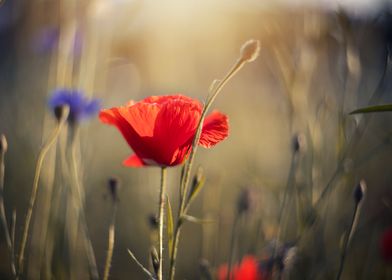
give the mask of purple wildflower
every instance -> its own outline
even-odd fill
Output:
[[[101,102],[97,99],[93,99],[89,100],[82,92],[74,89],[61,88],[55,90],[49,100],[49,107],[54,111],[56,107],[68,105],[70,110],[68,121],[73,124],[85,119],[91,118],[97,114],[101,107]]]

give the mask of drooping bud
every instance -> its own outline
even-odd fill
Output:
[[[353,194],[355,203],[360,203],[364,198],[366,192],[366,188],[367,188],[365,180],[362,179],[355,188]]]
[[[259,55],[260,51],[260,43],[258,40],[252,39],[250,40],[249,40],[242,45],[240,53],[241,56],[240,57],[241,60],[247,62],[251,62],[255,60]]]
[[[8,149],[8,145],[7,140],[4,134],[1,134],[0,137],[0,154],[2,154],[6,153]]]

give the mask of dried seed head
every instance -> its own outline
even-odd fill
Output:
[[[4,154],[5,153],[6,153],[8,149],[8,145],[7,140],[4,134],[1,134],[0,137],[0,153]]]
[[[157,251],[155,248],[156,247],[152,247],[150,251],[150,253],[151,259],[155,274],[158,274],[159,266],[159,259]]]
[[[54,109],[54,114],[57,120],[57,121],[61,122],[60,121],[68,118],[69,112],[69,106],[65,105],[60,105],[62,106],[56,106]]]
[[[366,191],[366,187],[367,188],[365,180],[362,179],[356,187],[355,186],[354,192],[353,194],[355,203],[359,204],[362,200],[363,201]]]
[[[242,45],[240,53],[241,56],[240,57],[241,60],[247,62],[251,62],[255,60],[259,55],[260,49],[260,42],[257,40],[252,39],[250,40],[249,40]]]

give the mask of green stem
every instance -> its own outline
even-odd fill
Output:
[[[229,258],[228,263],[228,271],[226,279],[229,280],[231,280],[232,273],[231,273],[235,252],[235,245],[237,237],[237,233],[238,223],[240,216],[238,213],[235,216],[234,222],[233,226],[232,231],[230,246]]]
[[[109,229],[108,246],[108,250],[105,263],[104,273],[103,280],[107,280],[109,276],[109,274],[114,247],[115,237],[115,223],[117,208],[117,203],[118,202],[114,201],[113,210],[111,221]]]
[[[273,255],[273,259],[275,259],[277,252],[277,248],[279,244],[281,238],[282,232],[283,222],[283,218],[285,210],[285,208],[287,204],[288,195],[289,191],[294,183],[294,179],[296,167],[296,152],[294,151],[292,155],[291,163],[288,177],[283,197],[283,200],[280,209],[278,219],[278,230],[276,238],[276,241],[274,245]]]
[[[71,195],[74,202],[77,213],[77,224],[81,226],[83,242],[85,247],[91,275],[92,279],[99,279],[99,276],[95,256],[92,244],[88,232],[87,221],[84,210],[84,195],[82,185],[80,180],[77,166],[76,155],[76,141],[78,133],[77,127],[73,125],[71,128],[71,168],[72,176],[74,181],[71,187]]]
[[[360,203],[356,203],[351,222],[349,229],[349,231],[345,236],[342,253],[341,255],[339,269],[337,275],[336,280],[339,280],[343,271],[345,259],[347,254],[347,250],[355,228],[355,224],[356,225],[359,213],[359,209]]]
[[[38,187],[39,180],[43,162],[47,153],[56,141],[64,124],[67,119],[68,115],[68,110],[63,114],[58,122],[56,127],[53,131],[48,140],[42,147],[39,153],[36,166],[33,184],[32,191],[26,216],[23,229],[22,239],[19,252],[18,265],[18,271],[17,280],[23,273],[23,269],[25,252],[32,215],[37,195]]]
[[[163,278],[163,240],[164,218],[165,205],[166,193],[166,167],[162,167],[161,170],[161,179],[160,190],[159,211],[159,261],[158,276],[158,280],[162,280]]]
[[[173,280],[175,275],[175,266],[177,254],[177,247],[179,243],[179,239],[181,230],[180,228],[182,225],[181,217],[186,213],[186,203],[188,195],[189,181],[193,163],[202,131],[202,126],[207,113],[216,98],[226,83],[243,67],[246,62],[245,60],[239,59],[229,71],[226,75],[213,90],[212,94],[203,108],[193,141],[189,158],[185,165],[184,170],[184,175],[181,181],[180,190],[181,195],[180,200],[180,208],[178,214],[178,221],[175,231],[172,252],[170,270],[170,279]]]
[[[16,271],[14,255],[13,244],[11,236],[9,231],[8,224],[5,212],[4,201],[4,188],[5,166],[4,161],[5,155],[5,151],[2,151],[0,157],[0,218],[3,225],[4,233],[6,239],[6,243],[9,251],[10,257],[10,261],[11,271],[14,278],[16,277]]]

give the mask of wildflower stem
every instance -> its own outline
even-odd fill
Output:
[[[288,194],[290,189],[294,183],[294,178],[296,167],[296,152],[294,151],[292,155],[291,163],[288,177],[283,197],[283,201],[282,201],[279,213],[278,220],[278,229],[276,239],[276,241],[274,245],[273,255],[273,259],[275,259],[277,252],[277,248],[281,239],[283,224],[283,218],[285,210],[287,204]]]
[[[212,104],[218,95],[226,84],[246,63],[251,61],[241,56],[232,67],[222,80],[218,82],[218,84],[213,86],[212,89],[211,96],[207,100],[205,105],[203,108],[200,118],[193,141],[189,159],[185,164],[184,171],[184,175],[182,178],[180,186],[180,208],[178,214],[178,220],[175,231],[171,258],[170,269],[170,279],[173,280],[175,275],[175,268],[177,252],[182,223],[183,224],[181,217],[185,214],[187,209],[186,204],[187,199],[189,190],[188,191],[191,171],[201,134],[204,120]]]
[[[164,217],[165,204],[166,194],[166,167],[162,167],[161,170],[161,179],[160,190],[159,211],[159,261],[158,276],[158,280],[162,280],[163,278],[163,239]]]
[[[67,120],[69,111],[67,108],[62,115],[52,133],[45,144],[42,147],[39,153],[37,161],[36,166],[33,184],[32,191],[24,224],[21,243],[18,258],[18,268],[17,279],[22,275],[23,271],[24,260],[25,250],[27,242],[30,224],[35,203],[37,195],[38,187],[39,180],[43,162],[47,153],[56,141],[66,120]]]
[[[76,220],[77,224],[81,226],[83,242],[85,247],[91,275],[92,279],[99,279],[99,276],[95,256],[92,244],[88,232],[87,221],[84,210],[84,195],[82,185],[80,180],[77,166],[76,155],[76,141],[78,133],[77,128],[74,123],[71,127],[71,171],[73,176],[74,182],[71,188],[71,194],[76,210],[77,218]]]
[[[355,231],[356,226],[360,211],[361,202],[359,202],[355,204],[355,206],[349,230],[345,236],[343,246],[338,273],[337,274],[336,280],[339,280],[343,271],[344,265],[345,260],[349,244],[351,240],[353,232]]]
[[[115,237],[115,224],[117,208],[117,202],[115,199],[113,206],[113,211],[109,228],[108,246],[108,250],[106,258],[104,271],[103,280],[107,280],[109,276],[109,274],[114,247]]]
[[[240,214],[236,213],[234,220],[233,226],[232,228],[232,232],[230,244],[229,258],[228,263],[228,271],[226,279],[229,280],[233,277],[231,277],[232,275],[231,271],[232,269],[235,252],[235,245],[237,237],[237,233],[238,223],[240,216]]]
[[[4,231],[7,246],[9,251],[10,257],[10,262],[12,275],[15,277],[16,276],[16,272],[13,246],[13,242],[9,231],[8,224],[5,212],[4,201],[4,188],[5,166],[4,162],[5,158],[5,153],[6,151],[2,149],[0,153],[0,217]]]

